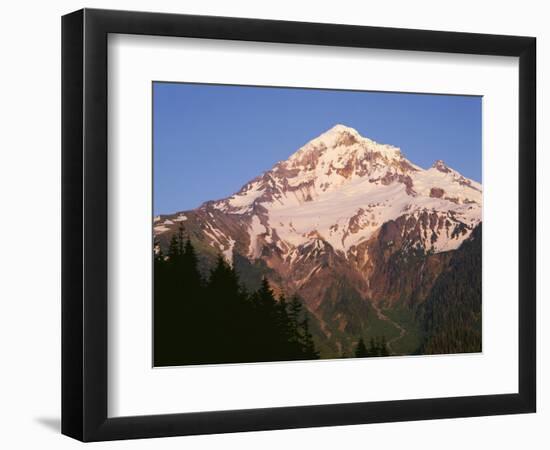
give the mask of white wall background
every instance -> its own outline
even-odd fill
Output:
[[[544,2],[532,0],[514,1],[463,1],[455,3],[436,1],[355,2],[351,0],[305,2],[280,0],[268,2],[237,0],[167,1],[120,0],[102,1],[90,0],[84,3],[73,1],[37,2],[10,2],[3,5],[0,21],[1,71],[0,116],[0,191],[3,215],[0,224],[2,251],[0,262],[0,347],[2,362],[0,373],[0,445],[4,448],[75,448],[81,444],[59,434],[60,392],[60,15],[84,7],[149,10],[186,13],[312,21],[536,36],[538,40],[539,256],[539,412],[535,415],[512,416],[326,428],[148,440],[96,444],[93,448],[181,448],[205,449],[216,448],[239,449],[367,447],[374,448],[444,449],[484,448],[513,449],[518,448],[545,449],[550,447],[550,391],[544,381],[550,374],[547,346],[550,341],[550,328],[542,328],[550,319],[550,309],[544,301],[550,287],[543,274],[548,270],[548,260],[542,253],[550,250],[549,239],[542,235],[543,223],[549,224],[548,208],[543,209],[543,198],[549,198],[550,182],[541,179],[545,168],[550,169],[550,157],[542,150],[550,138],[550,131],[545,126],[544,106],[549,105],[548,74],[550,70],[550,34]]]

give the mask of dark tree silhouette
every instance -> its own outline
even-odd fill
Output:
[[[389,351],[387,347],[387,344],[385,336],[382,336],[380,340],[379,347],[379,356],[389,356]]]
[[[448,269],[440,275],[426,300],[419,310],[418,319],[423,325],[425,338],[419,353],[428,354],[475,352],[481,352],[481,317],[482,251],[481,241],[482,233],[482,225],[480,224],[473,230],[471,235],[453,255]]]
[[[302,351],[306,359],[319,359],[319,353],[315,350],[315,346],[312,335],[309,329],[309,318],[306,316],[301,324],[302,328]]]
[[[388,350],[385,335],[380,338],[371,338],[368,349],[362,337],[360,337],[355,350],[355,357],[370,357],[389,356],[389,352]]]
[[[238,362],[249,362],[306,359],[315,359],[319,357],[309,327],[309,318],[299,298],[294,296],[289,304],[283,294],[276,297],[267,279],[263,279],[259,289],[249,295],[241,286],[238,275],[220,254],[206,281],[200,275],[198,258],[190,239],[185,239],[182,229],[170,240],[166,256],[162,252],[159,245],[155,243],[154,268],[154,358],[156,366]]]
[[[356,357],[360,358],[369,356],[366,346],[362,337],[361,337],[358,342],[355,351],[355,357]]]

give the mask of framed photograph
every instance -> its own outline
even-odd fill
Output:
[[[536,38],[230,18],[84,9],[62,17],[62,162],[63,166],[62,433],[83,441],[93,441],[536,412],[535,230]]]

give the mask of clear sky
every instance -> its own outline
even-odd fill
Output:
[[[239,190],[245,183],[272,167],[274,163],[287,158],[304,144],[338,123],[354,128],[362,135],[378,142],[398,146],[410,161],[424,168],[430,167],[435,160],[441,159],[465,176],[481,182],[481,97],[277,88],[190,84],[155,82],[153,86],[154,214],[166,214],[198,207],[202,202],[227,197]]]

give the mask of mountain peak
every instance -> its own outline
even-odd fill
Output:
[[[355,129],[351,127],[347,126],[343,124],[336,124],[331,128],[324,133],[322,134],[335,133],[341,133],[345,132],[356,135],[360,135],[358,131]]]
[[[303,150],[310,150],[321,147],[332,149],[339,147],[349,147],[358,145],[371,152],[382,152],[385,156],[398,157],[402,157],[400,149],[391,145],[381,144],[367,137],[363,136],[355,129],[346,125],[338,123],[312,140],[295,153],[301,154]]]
[[[320,145],[330,148],[333,148],[342,144],[350,146],[349,145],[360,143],[362,141],[371,141],[361,136],[359,132],[355,129],[342,124],[337,124],[335,125],[312,140],[307,144]]]
[[[308,173],[306,178],[294,176],[301,179],[311,181],[315,171],[318,181],[333,172],[346,179],[350,179],[353,174],[361,177],[368,174],[374,176],[383,176],[390,166],[399,166],[398,171],[416,168],[406,160],[401,153],[400,149],[391,145],[381,144],[361,135],[356,129],[343,124],[337,124],[332,127],[303,146],[285,161],[278,163],[277,167],[284,167],[299,171],[303,174]],[[334,180],[327,180],[322,182],[332,184]],[[385,173],[375,174],[380,171]]]

